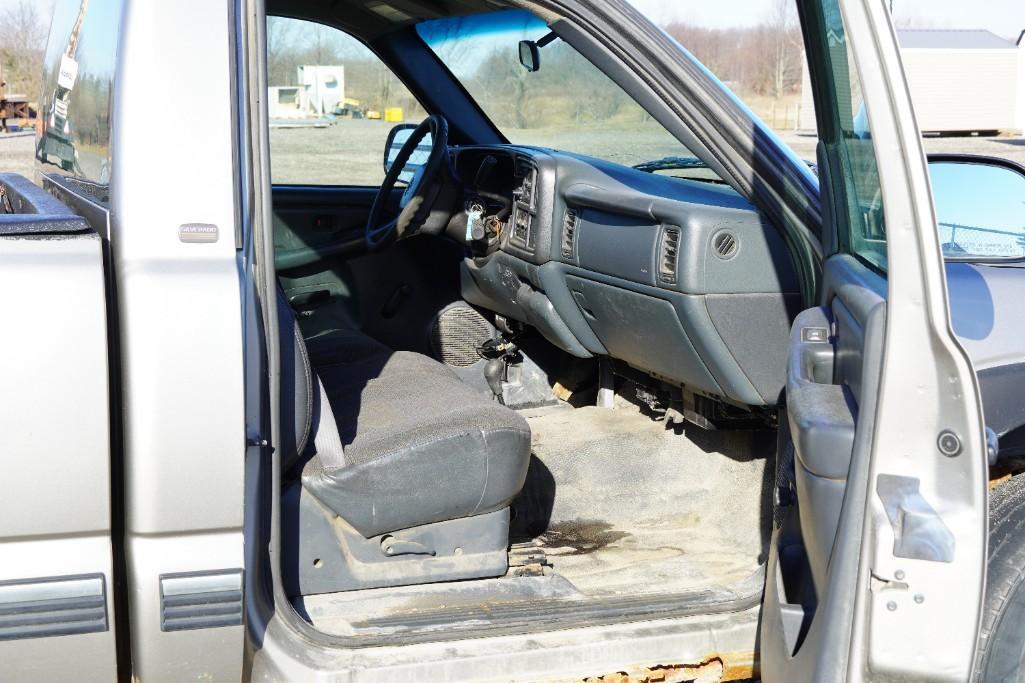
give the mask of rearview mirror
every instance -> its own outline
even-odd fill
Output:
[[[526,40],[519,41],[519,60],[521,64],[529,72],[537,72],[540,68],[540,50],[538,46],[534,41]]]
[[[526,40],[519,41],[519,62],[530,72],[537,72],[540,68],[540,49],[551,43],[559,36],[553,31],[536,41]]]
[[[929,155],[929,163],[940,241],[944,256],[949,259],[966,260],[1025,259],[1025,168],[1008,160],[968,155]]]
[[[392,128],[388,136],[384,151],[384,170],[386,174],[389,172],[401,150],[419,124],[399,124]],[[433,144],[432,134],[428,132],[411,155],[398,177],[398,182],[409,183],[419,166],[426,162],[430,155]]]

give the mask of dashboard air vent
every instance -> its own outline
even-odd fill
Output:
[[[739,249],[739,241],[736,235],[728,230],[725,230],[715,235],[713,239],[713,248],[717,256],[722,259],[727,260],[735,256]]]
[[[680,240],[680,229],[675,226],[664,226],[659,252],[659,279],[662,283],[673,284],[677,283],[677,269]]]
[[[567,258],[573,258],[575,255],[575,236],[577,224],[577,214],[575,210],[571,209],[567,209],[565,214],[562,235],[561,251],[563,256]]]

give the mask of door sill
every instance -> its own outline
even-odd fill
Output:
[[[748,610],[760,604],[764,585],[765,570],[763,566],[733,586],[701,589],[673,594],[653,594],[600,597],[588,597],[550,585],[535,584],[519,591],[512,589],[499,596],[502,585],[519,579],[505,578],[410,587],[397,593],[395,589],[380,589],[313,597],[293,601],[296,616],[320,637],[321,644],[349,648],[389,646],[524,634],[636,622],[725,614]],[[561,577],[535,577],[556,583]],[[361,603],[378,607],[361,610]]]

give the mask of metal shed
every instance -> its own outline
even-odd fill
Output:
[[[988,134],[1025,129],[1025,47],[1021,38],[1016,43],[1000,37],[987,30],[922,30],[905,29],[896,31],[919,125],[923,133],[973,133]],[[816,129],[806,64],[802,82],[802,98],[799,128],[804,130]]]

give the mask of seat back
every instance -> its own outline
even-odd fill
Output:
[[[305,450],[311,432],[314,398],[312,389],[314,384],[313,371],[298,323],[287,300],[282,291],[277,289],[278,303],[279,344],[281,363],[281,464],[284,471],[292,468]]]

